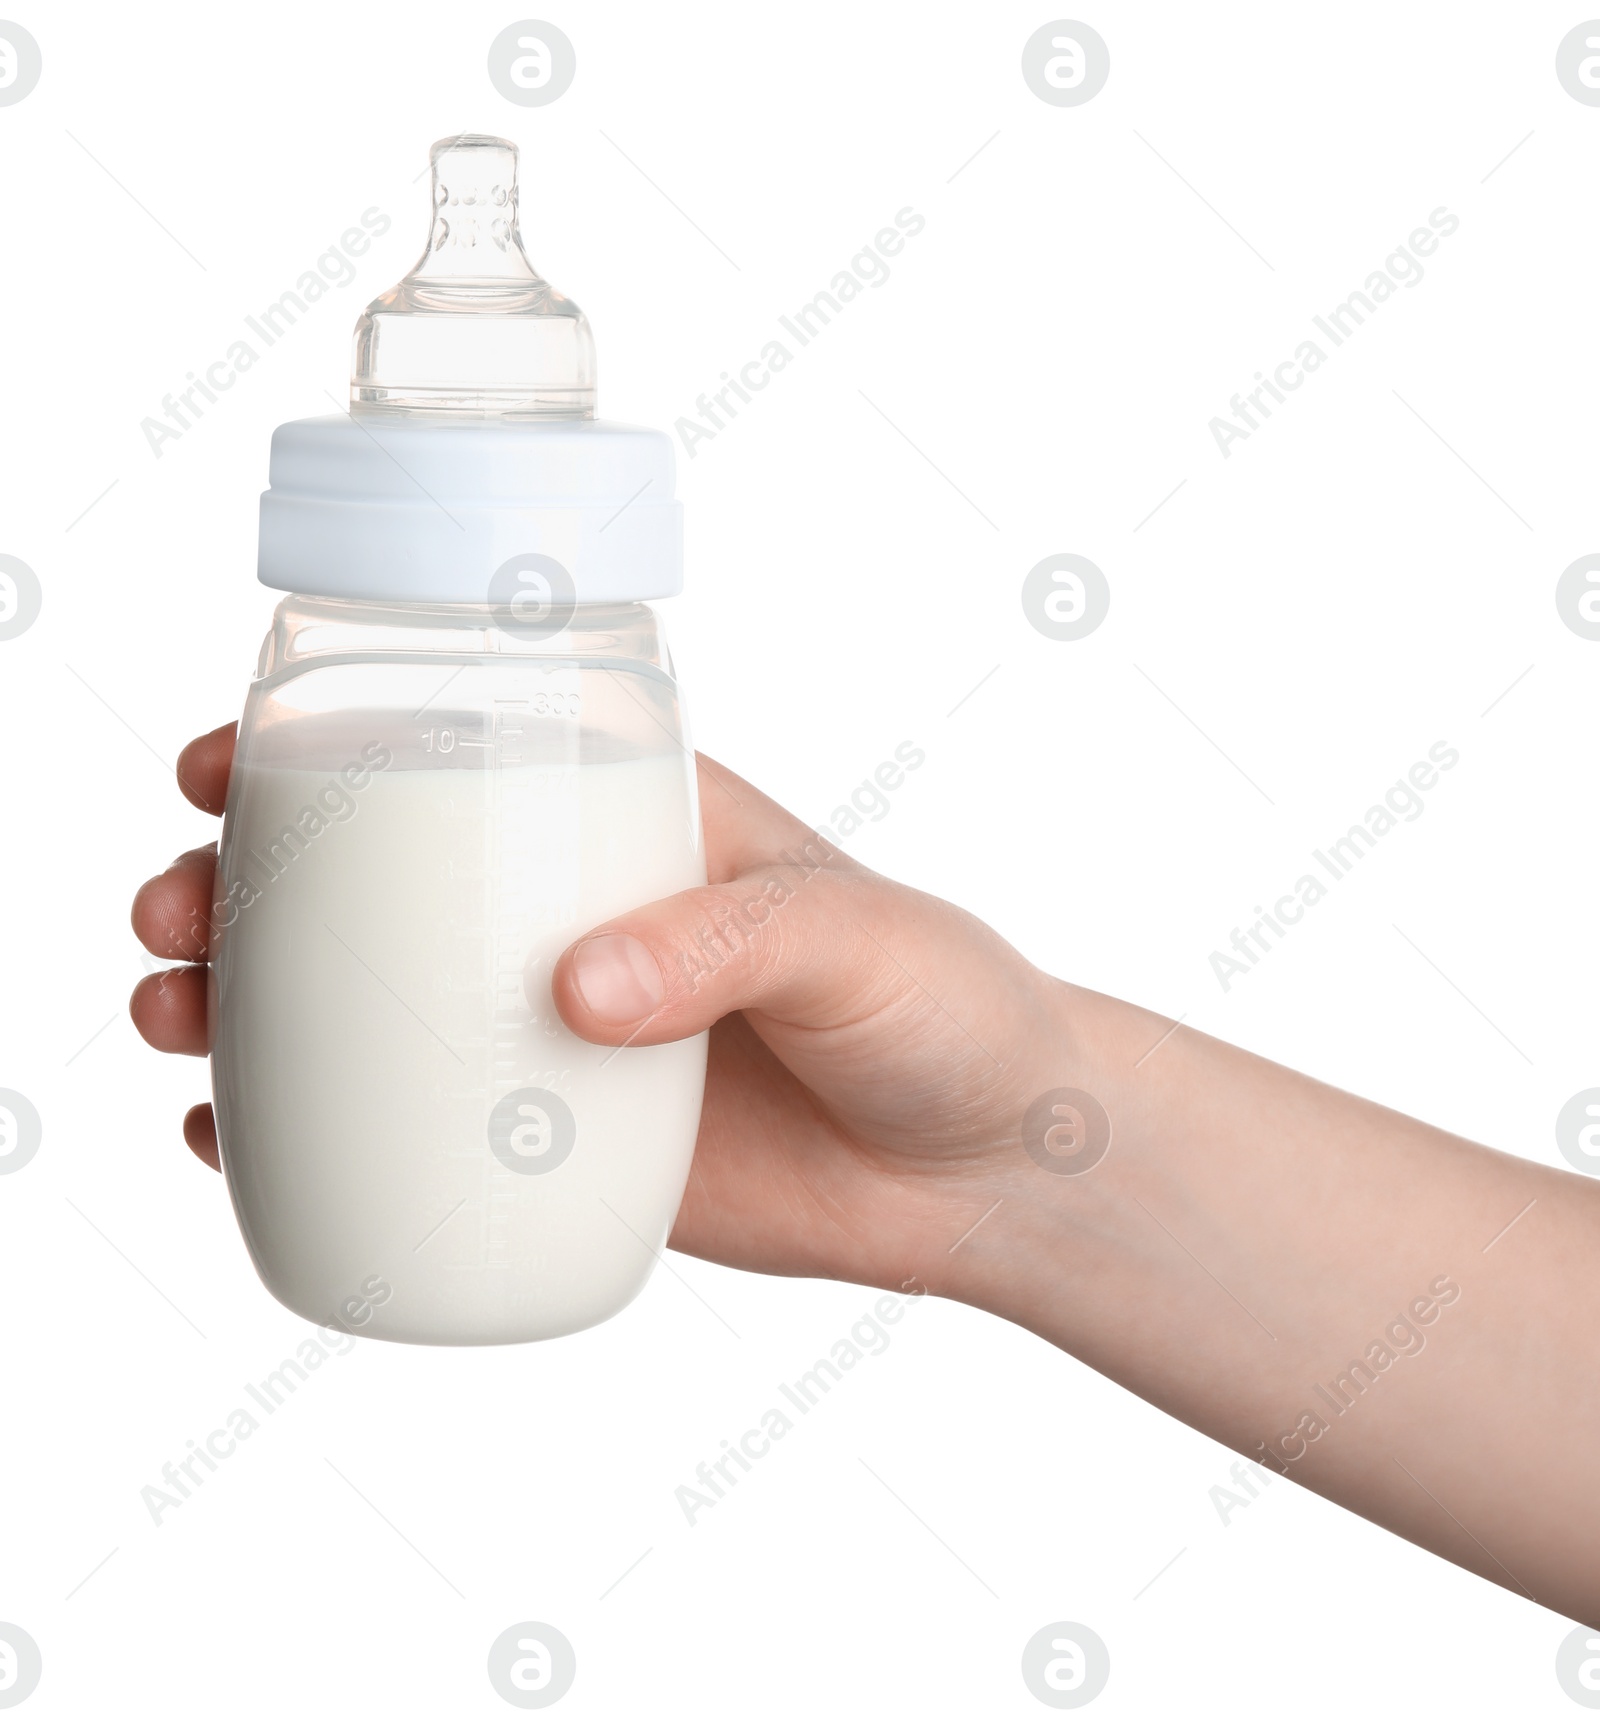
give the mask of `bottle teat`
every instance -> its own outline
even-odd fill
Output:
[[[477,418],[586,419],[595,412],[595,357],[590,325],[580,309],[541,278],[524,253],[518,222],[517,145],[501,138],[465,133],[432,146],[432,227],[426,251],[410,273],[367,307],[356,326],[350,403],[354,412],[428,413]]]

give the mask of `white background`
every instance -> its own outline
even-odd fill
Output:
[[[608,417],[670,427],[909,204],[926,231],[735,423],[681,464],[689,588],[666,612],[699,744],[819,823],[904,739],[928,756],[854,848],[868,863],[975,909],[1051,972],[1127,997],[1468,1136],[1552,1162],[1557,1108],[1597,1081],[1594,761],[1600,652],[1557,618],[1555,577],[1594,546],[1598,110],[1557,83],[1555,45],[1586,14],[1552,5],[1084,5],[1111,50],[1110,82],[1084,107],[1047,107],[1021,79],[1022,42],[1057,12],[1036,6],[559,4],[578,77],[550,108],[513,107],[487,81],[488,42],[523,12],[492,5],[68,6],[13,2],[45,57],[39,88],[0,116],[6,206],[0,550],[29,562],[45,590],[39,623],[0,649],[8,911],[0,939],[0,1078],[42,1112],[43,1152],[0,1185],[0,1294],[5,1326],[0,1618],[28,1628],[45,1654],[33,1723],[497,1725],[513,1714],[486,1682],[488,1644],[510,1622],[548,1620],[575,1643],[579,1681],[551,1716],[571,1725],[1033,1725],[1049,1717],[1020,1681],[1022,1644],[1046,1621],[1087,1622],[1113,1656],[1098,1723],[1563,1725],[1579,1714],[1554,1681],[1564,1621],[1281,1483],[1224,1527],[1209,1499],[1229,1454],[1008,1324],[930,1300],[692,1530],[672,1493],[868,1309],[866,1291],[752,1277],[674,1257],[634,1307],[598,1331],[543,1346],[452,1353],[363,1342],[325,1367],[180,1510],[154,1526],[139,1494],[311,1331],[260,1289],[217,1178],[182,1149],[180,1114],[207,1091],[204,1065],[144,1050],[121,1007],[145,960],[126,922],[136,884],[215,829],[179,798],[168,766],[187,737],[236,714],[275,598],[254,583],[255,514],[272,426],[343,398],[352,321],[422,248],[428,144],[463,128],[506,133],[522,146],[529,253],[593,320]],[[1462,762],[1274,954],[1224,995],[1206,959],[1440,739]],[[395,219],[385,239],[184,438],[152,456],[139,427],[374,204]],[[1460,230],[1258,433],[1223,459],[1206,427],[1442,204]],[[1080,643],[1047,642],[1022,615],[1022,576],[1058,551],[1095,560],[1113,592],[1108,622]]]

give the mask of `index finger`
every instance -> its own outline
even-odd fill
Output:
[[[846,859],[841,851],[821,841],[813,829],[733,771],[702,753],[696,753],[708,877],[712,884],[728,881],[780,859],[786,852],[833,864]]]
[[[772,860],[785,848],[803,848],[815,837],[811,828],[729,769],[702,754],[697,754],[709,873],[713,882],[730,879],[760,862]],[[216,816],[223,813],[236,742],[237,724],[230,722],[190,742],[180,754],[176,770],[180,788],[193,805]]]
[[[224,809],[229,776],[234,753],[237,724],[230,722],[190,742],[178,756],[177,777],[181,791],[192,804],[213,815],[221,815]]]

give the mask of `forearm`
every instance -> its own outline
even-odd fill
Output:
[[[1600,1488],[1589,1443],[1600,1414],[1589,1300],[1600,1259],[1600,1184],[1476,1146],[1190,1031],[1127,1005],[1063,988],[1063,1083],[1089,1092],[1106,1107],[1113,1128],[1109,1153],[1081,1176],[1056,1176],[1030,1160],[1008,1159],[997,1211],[949,1260],[949,1294],[1018,1321],[1195,1427],[1398,1533],[1583,1621],[1600,1615]]]

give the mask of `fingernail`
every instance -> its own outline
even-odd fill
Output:
[[[661,971],[647,946],[629,934],[607,933],[582,941],[574,952],[573,979],[578,994],[595,1019],[615,1026],[640,1022],[660,1007],[664,997]]]

